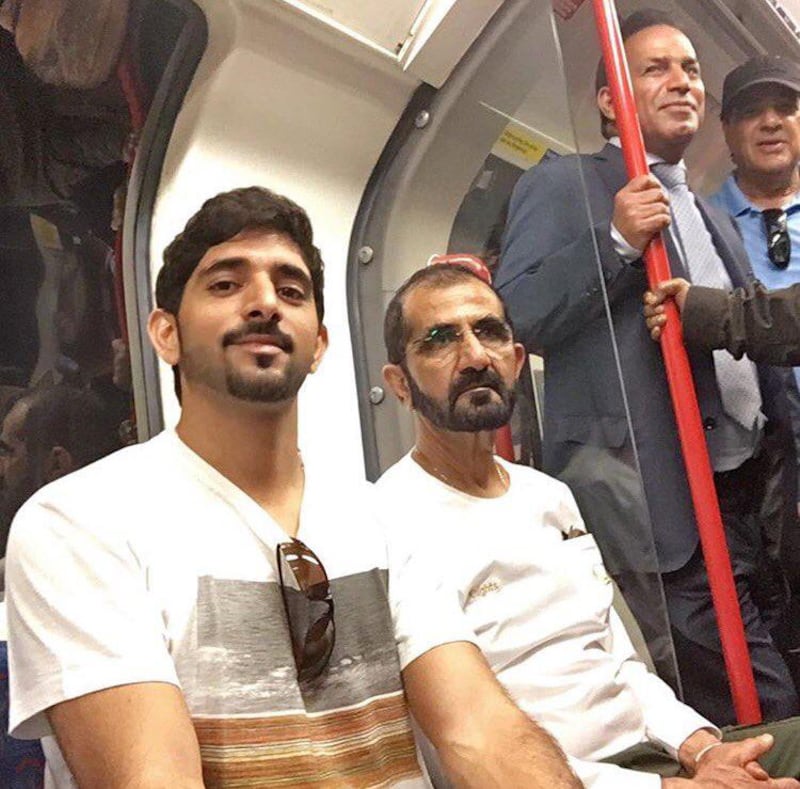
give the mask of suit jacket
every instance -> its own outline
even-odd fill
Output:
[[[612,570],[628,569],[667,572],[683,567],[694,551],[699,540],[660,348],[649,336],[641,309],[647,279],[642,265],[622,263],[614,249],[609,230],[615,193],[628,181],[620,149],[610,145],[594,155],[567,156],[538,165],[522,175],[512,195],[500,267],[495,280],[519,336],[529,351],[545,356],[544,469],[568,482],[574,489]],[[765,506],[780,521],[772,525],[772,551],[778,552],[781,531],[794,509],[793,449],[787,426],[788,414],[782,382],[767,368],[758,369],[771,451],[781,450],[775,474],[779,482]],[[743,286],[753,280],[746,253],[732,219],[698,198],[700,210],[734,286]],[[711,432],[723,412],[710,353],[689,351],[705,427]],[[689,278],[667,233],[667,244],[673,276]],[[643,488],[646,506],[631,506]],[[602,277],[612,316],[607,317]],[[626,405],[631,417],[633,436],[629,434]],[[642,482],[638,485],[637,460]]]

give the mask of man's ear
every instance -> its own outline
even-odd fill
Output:
[[[523,368],[527,353],[524,347],[521,343],[514,343],[515,363],[515,381],[517,381]]]
[[[45,483],[48,483],[65,475],[71,472],[76,468],[71,454],[68,450],[61,446],[56,446],[51,448],[50,452],[45,456],[44,463],[43,474]]]
[[[387,385],[394,393],[402,405],[411,408],[411,396],[406,375],[402,367],[398,364],[386,364],[382,369],[382,373],[384,380]]]
[[[328,347],[329,342],[327,329],[324,324],[320,324],[316,342],[316,344],[312,364],[310,368],[310,372],[313,373],[317,370]]]
[[[600,111],[610,122],[615,122],[615,115],[610,88],[607,86],[603,86],[598,92],[596,100]]]
[[[732,126],[729,122],[721,121],[721,124],[724,138],[729,151],[729,155],[731,160],[735,166],[738,166],[734,153],[735,147],[730,143],[733,136]]]
[[[178,364],[181,355],[180,338],[175,315],[160,308],[155,308],[148,318],[148,333],[152,344],[161,360],[171,366]]]

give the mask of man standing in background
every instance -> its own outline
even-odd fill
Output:
[[[800,280],[800,120],[800,67],[796,62],[776,56],[764,55],[752,58],[729,73],[724,81],[721,117],[724,134],[735,169],[711,200],[734,218],[740,230],[755,275],[769,290],[785,288]],[[792,417],[797,442],[800,447],[800,395],[790,386]],[[795,382],[800,385],[800,370],[794,369]]]
[[[770,290],[787,287],[800,279],[800,121],[800,64],[775,56],[759,56],[751,59],[728,74],[724,82],[721,117],[724,134],[735,168],[718,193],[711,198],[714,203],[728,212],[739,225],[755,276]]]

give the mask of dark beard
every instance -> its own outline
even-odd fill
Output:
[[[252,402],[273,403],[282,402],[293,399],[297,394],[307,374],[307,370],[298,369],[290,363],[282,377],[260,378],[255,379],[244,376],[237,370],[226,368],[226,386],[229,394],[240,399]],[[259,368],[267,367],[270,360],[268,357],[257,357]]]
[[[455,432],[478,432],[498,429],[508,423],[512,415],[516,394],[502,380],[496,372],[487,368],[480,371],[466,370],[452,385],[446,403],[435,400],[424,393],[407,370],[404,370],[408,382],[412,405],[415,410],[438,428]],[[484,393],[467,394],[459,404],[459,396],[477,386],[488,386],[501,396],[499,402]],[[465,399],[470,402],[463,404]]]
[[[217,391],[221,391],[223,384],[228,395],[250,402],[275,403],[288,401],[296,396],[309,371],[307,367],[301,366],[292,354],[294,347],[292,339],[279,328],[276,321],[253,320],[235,330],[226,333],[222,339],[223,348],[229,346],[248,334],[268,334],[273,337],[277,345],[289,354],[289,361],[283,373],[244,374],[226,363],[223,370],[212,367],[202,349],[187,350],[180,364],[182,374],[189,380],[200,382]],[[256,363],[261,370],[268,370],[272,362],[272,356],[265,354],[256,358]],[[179,339],[183,342],[178,324]]]
[[[240,399],[252,402],[275,403],[293,399],[297,394],[308,372],[297,368],[290,356],[290,362],[282,377],[247,378],[235,369],[226,368],[226,386],[229,394]],[[238,329],[226,333],[223,338],[223,348],[250,334],[265,334],[273,337],[277,345],[289,354],[294,350],[294,344],[291,338],[280,329],[276,321],[253,320]],[[259,369],[268,369],[272,361],[271,356],[265,355],[256,358]]]

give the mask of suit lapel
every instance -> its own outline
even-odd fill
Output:
[[[711,234],[715,247],[726,269],[734,288],[743,287],[747,284],[750,272],[747,268],[743,268],[741,255],[737,255],[729,241],[729,236],[725,233],[723,228],[710,213],[708,205],[702,198],[697,197],[696,201],[706,226]]]
[[[621,150],[608,142],[602,150],[591,156],[598,174],[604,183],[612,198],[627,183],[628,179]]]

